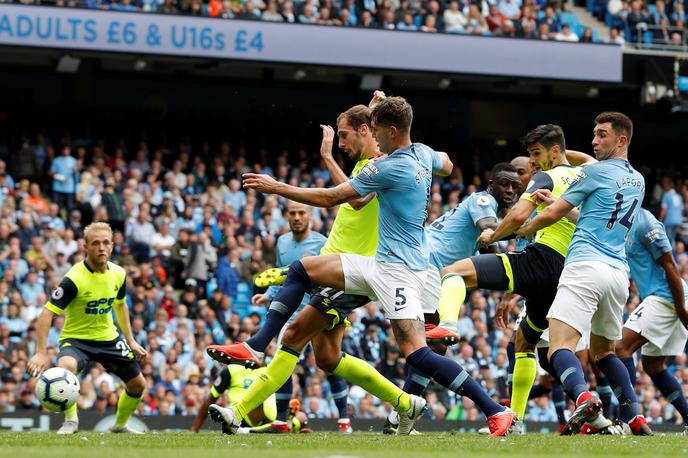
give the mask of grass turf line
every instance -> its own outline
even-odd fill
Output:
[[[223,456],[256,458],[365,457],[416,458],[423,457],[442,458],[507,456],[511,458],[560,458],[574,456],[589,458],[637,457],[642,456],[663,457],[688,456],[688,445],[685,438],[672,435],[648,437],[629,437],[623,438],[606,436],[562,437],[556,435],[535,434],[502,438],[491,438],[475,434],[427,433],[421,436],[399,437],[360,432],[349,436],[342,436],[335,433],[319,433],[295,435],[256,435],[228,436],[213,432],[199,434],[158,432],[140,436],[87,432],[81,432],[69,437],[58,436],[54,433],[21,433],[2,431],[0,435],[0,449],[3,457],[14,458],[48,457],[91,458],[137,457],[154,458],[211,458]]]

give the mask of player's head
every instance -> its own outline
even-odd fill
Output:
[[[521,184],[519,191],[520,194],[526,189],[529,181],[532,176],[532,170],[530,166],[530,161],[529,157],[525,156],[518,156],[510,161],[510,164],[515,168],[520,180]]]
[[[290,229],[295,234],[302,234],[310,228],[312,217],[312,210],[310,206],[294,201],[289,201],[287,205],[286,216]]]
[[[395,145],[399,138],[408,137],[413,119],[413,110],[410,104],[402,97],[388,97],[383,100],[372,110],[371,119],[371,126],[374,136],[378,143],[379,148],[382,153],[389,154],[393,153],[397,148]]]
[[[521,185],[521,182],[514,166],[506,162],[502,162],[495,165],[492,169],[491,178],[488,187],[488,192],[497,200],[499,208],[508,208],[512,203]]]
[[[593,132],[594,137],[592,143],[597,160],[605,160],[615,156],[627,154],[628,147],[630,144],[633,132],[633,123],[629,117],[619,112],[602,112],[595,119],[595,126]]]
[[[357,162],[364,158],[366,152],[375,152],[377,145],[370,128],[371,118],[371,109],[364,105],[357,105],[350,108],[338,116],[337,121],[337,132],[339,139],[338,144],[339,148],[345,151],[350,159]]]
[[[564,133],[561,127],[551,124],[547,124],[539,126],[527,133],[521,142],[523,147],[529,152],[531,168],[534,172],[551,170],[562,158],[565,158],[566,149]]]
[[[84,230],[85,246],[88,260],[94,263],[103,264],[108,261],[113,249],[113,232],[109,224],[102,222],[96,222],[88,225]]]

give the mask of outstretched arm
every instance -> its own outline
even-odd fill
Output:
[[[334,129],[328,125],[321,125],[323,136],[320,150],[321,156],[325,162],[327,168],[330,173],[333,182],[337,185],[348,182],[348,177],[333,158],[332,151],[334,139]],[[375,195],[373,192],[363,197],[352,200],[348,203],[356,210],[359,210],[372,200]]]
[[[528,223],[521,227],[516,233],[517,235],[528,238],[533,234],[543,228],[551,225],[569,213],[574,207],[571,203],[561,198],[560,198],[544,209],[541,213]]]
[[[304,204],[318,207],[329,208],[352,200],[360,197],[348,181],[333,188],[305,188],[297,187],[276,181],[270,175],[247,173],[243,175],[244,182],[243,187],[247,189],[255,189],[256,191],[268,194],[276,194],[284,197]]]
[[[573,150],[568,150],[567,148],[566,153],[566,157],[570,164],[576,166],[582,166],[598,162],[595,158],[585,153]]]

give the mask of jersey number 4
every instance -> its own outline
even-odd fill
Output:
[[[614,210],[612,213],[610,218],[607,223],[606,227],[611,230],[616,222],[619,214],[622,208],[624,201],[624,197],[622,193],[617,193],[615,197],[616,199],[616,205]],[[638,204],[638,199],[634,199],[629,210],[625,214],[618,222],[626,228],[628,233],[632,227],[633,219],[634,212]]]

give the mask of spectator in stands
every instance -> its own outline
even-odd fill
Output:
[[[625,46],[625,41],[623,37],[621,35],[618,27],[611,27],[609,31],[609,36],[606,42],[610,44],[615,44],[621,46]]]
[[[446,32],[455,33],[463,32],[468,24],[467,18],[464,15],[459,8],[459,4],[457,0],[452,0],[450,3],[448,8],[443,12],[443,21]]]
[[[468,24],[466,28],[466,31],[471,34],[480,35],[485,33],[489,31],[487,24],[479,9],[477,5],[472,4],[469,6],[469,10],[467,18]]]
[[[685,207],[683,196],[676,191],[674,181],[665,175],[662,179],[662,186],[664,190],[661,200],[661,206],[658,219],[664,223],[667,234],[673,248],[675,248],[678,233],[680,228],[683,223],[683,215]]]
[[[667,15],[664,0],[657,0],[655,4],[655,11],[651,13],[652,24],[656,25],[660,25],[662,19],[666,19],[667,23],[669,22],[669,16]]]
[[[671,20],[673,25],[679,27],[686,22],[686,15],[683,2],[678,0],[673,3],[673,10],[671,14]]]
[[[649,14],[642,9],[642,4],[640,0],[633,0],[630,7],[630,11],[626,19],[627,24],[630,32],[630,41],[637,42],[639,38],[639,33],[642,34],[642,32],[647,30],[647,26],[650,20]]]
[[[68,145],[62,146],[61,155],[53,160],[49,174],[53,181],[53,202],[57,202],[60,208],[65,208],[69,214],[74,206],[74,198],[76,191],[76,183],[78,174],[77,167],[77,162],[75,158],[71,156],[71,149]]]
[[[548,24],[549,30],[551,32],[556,33],[560,31],[560,21],[558,16],[555,12],[553,6],[549,5],[545,7],[544,15],[538,22],[538,26],[544,23]]]
[[[488,27],[489,31],[494,34],[498,34],[503,29],[506,18],[499,10],[496,4],[492,4],[489,8],[489,13],[485,19]]]
[[[578,42],[579,38],[571,29],[570,25],[565,23],[561,27],[561,32],[555,34],[554,39],[558,41]]]
[[[593,43],[594,41],[592,28],[586,26],[581,37],[580,38],[580,42],[589,43]]]
[[[520,9],[518,5],[515,0],[502,0],[499,4],[499,9],[502,14],[507,18],[514,21],[518,20],[520,16]]]

